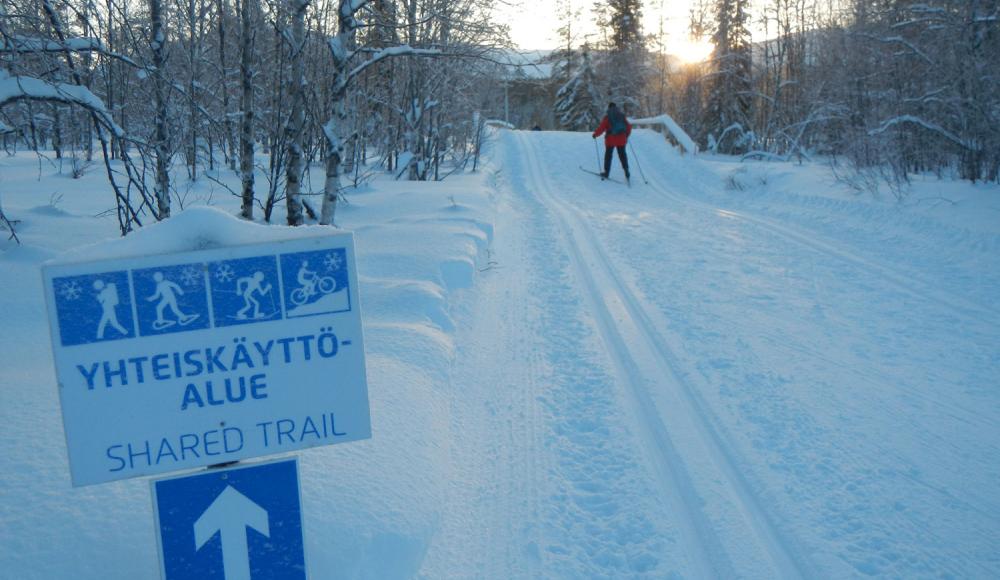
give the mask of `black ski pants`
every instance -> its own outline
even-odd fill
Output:
[[[627,179],[630,176],[627,155],[625,146],[606,146],[604,161],[604,170],[605,176],[609,175],[612,159],[613,150],[617,149],[619,159]]]

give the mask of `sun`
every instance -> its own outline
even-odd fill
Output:
[[[691,64],[703,62],[709,58],[714,48],[713,44],[707,40],[695,40],[686,38],[676,40],[667,47],[667,52],[675,56],[684,64]]]

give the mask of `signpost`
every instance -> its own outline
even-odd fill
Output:
[[[299,489],[296,459],[211,470],[190,476],[157,480],[152,484],[157,533],[159,537],[161,573],[166,580],[222,578],[226,580],[247,580],[262,578],[293,580],[306,578]]]
[[[353,235],[344,234],[196,252],[44,267],[43,273],[72,479],[75,486],[157,474],[371,437]]]
[[[317,446],[370,438],[371,432],[353,235],[342,234],[266,244],[43,267],[43,275],[72,481],[77,486],[219,464]],[[306,579],[297,459],[223,468],[152,482],[162,576],[167,580],[220,578],[225,580]]]

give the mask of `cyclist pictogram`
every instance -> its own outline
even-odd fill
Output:
[[[288,317],[293,317],[349,311],[351,309],[345,249],[340,248],[319,251],[294,253],[281,255],[281,265]]]
[[[332,276],[320,275],[313,271],[309,270],[309,264],[308,260],[302,260],[297,276],[299,287],[292,290],[290,297],[292,303],[296,306],[301,306],[311,301],[312,298],[331,293],[335,291],[337,286],[336,280]]]

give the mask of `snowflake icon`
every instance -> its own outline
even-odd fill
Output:
[[[58,292],[61,297],[68,301],[73,301],[79,298],[82,292],[80,287],[75,280],[74,281],[66,282],[60,285]]]
[[[183,285],[190,288],[195,288],[200,286],[203,280],[202,273],[200,269],[194,266],[188,266],[180,273],[180,279]],[[218,277],[219,273],[217,270],[216,274]]]
[[[343,265],[343,259],[338,253],[334,253],[330,252],[332,253],[327,254],[323,262],[327,270],[332,271],[339,270]]]
[[[235,275],[235,273],[231,267],[227,264],[221,264],[216,268],[215,272],[215,276],[217,280],[221,283],[227,283],[233,279]]]

